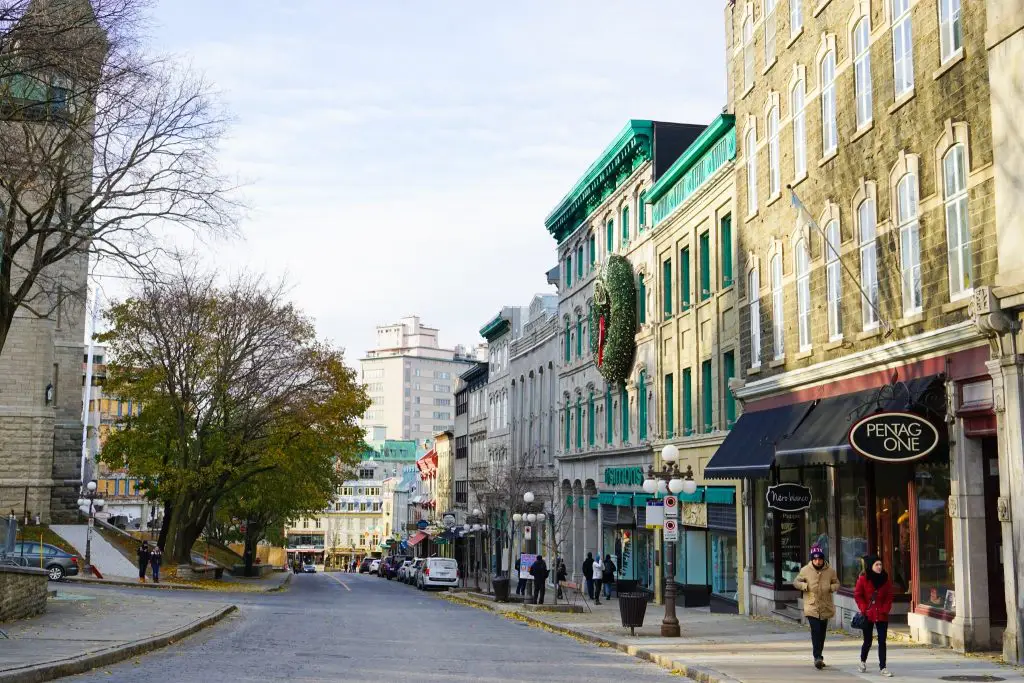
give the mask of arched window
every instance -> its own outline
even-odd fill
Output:
[[[835,51],[830,49],[825,54],[820,63],[821,102],[822,122],[822,146],[823,156],[829,155],[837,149],[838,141],[837,133],[835,77],[836,63]]]
[[[855,78],[856,123],[858,129],[863,128],[872,120],[872,92],[870,42],[870,21],[868,16],[864,16],[855,25],[853,33],[853,46]]]
[[[911,14],[911,0],[891,0],[892,32],[894,79],[894,92],[897,99],[914,88],[913,59],[913,44]]]
[[[795,252],[795,271],[797,288],[798,308],[799,351],[803,352],[809,350],[812,345],[810,323],[810,270],[809,255],[806,240],[801,240],[797,245]]]
[[[921,312],[922,304],[920,242],[918,215],[919,213],[917,177],[912,173],[905,173],[899,182],[897,189],[897,221],[900,238],[901,276],[903,296],[904,317]]]
[[[754,52],[753,29],[753,17],[748,13],[744,21],[742,31],[744,59],[744,89],[745,91],[751,88],[754,82]]]
[[[777,254],[771,258],[771,269],[773,332],[774,354],[776,360],[783,358],[785,354],[784,339],[784,300],[782,283],[783,273],[782,255]]]
[[[765,41],[765,69],[772,63],[776,56],[776,35],[777,31],[776,18],[776,11],[777,0],[765,0],[764,10],[765,9],[764,27]]]
[[[802,0],[790,0],[790,31],[791,37],[795,37],[799,33],[802,28],[802,11],[801,4]]]
[[[748,273],[747,293],[749,304],[750,328],[750,366],[755,369],[761,366],[761,326],[759,292],[760,287],[759,276],[759,271],[756,267]]]
[[[756,142],[756,128],[752,125],[748,130],[745,136],[744,153],[746,157],[747,204],[747,214],[752,214],[757,211],[757,175]]]
[[[873,329],[879,325],[878,310],[878,287],[876,242],[877,234],[875,202],[871,199],[866,199],[858,206],[858,223],[861,282],[861,287],[866,295],[862,297],[862,316],[863,326],[865,330]]]
[[[829,337],[830,341],[835,341],[842,338],[842,313],[841,309],[842,291],[842,268],[839,256],[841,238],[839,221],[835,219],[827,224],[825,229],[826,239],[826,270]]]
[[[794,175],[795,179],[803,178],[806,174],[806,124],[805,101],[805,81],[801,78],[793,86],[790,97],[792,116],[794,167]]]
[[[972,289],[972,264],[968,215],[968,204],[965,148],[963,144],[957,144],[948,150],[943,159],[943,180],[949,266],[950,299],[960,298],[970,293]]]
[[[648,408],[646,384],[646,372],[640,371],[638,381],[638,438],[641,442],[647,439],[647,430]]]
[[[768,148],[769,176],[769,196],[774,198],[780,191],[779,130],[779,111],[778,106],[773,106],[768,113],[767,122]]]

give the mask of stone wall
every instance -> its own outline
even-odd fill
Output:
[[[40,569],[0,566],[0,623],[36,616],[45,612],[46,607],[48,578],[46,572]]]

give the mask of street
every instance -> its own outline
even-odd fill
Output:
[[[280,594],[233,595],[230,600],[240,606],[238,614],[182,642],[143,657],[65,680],[125,683],[154,680],[206,683],[212,680],[247,681],[430,680],[453,681],[563,681],[627,679],[631,681],[669,680],[670,674],[657,667],[619,653],[572,640],[478,609],[452,604],[399,583],[365,575],[341,574],[295,575],[289,590]],[[164,600],[195,599],[195,593],[164,592]],[[211,595],[211,600],[224,601],[225,595]]]

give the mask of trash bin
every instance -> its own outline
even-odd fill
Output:
[[[617,596],[625,593],[637,592],[639,585],[639,581],[631,579],[617,579],[615,585],[615,592]]]
[[[635,627],[642,627],[646,610],[647,600],[647,594],[642,592],[627,592],[618,594],[618,601],[622,623],[622,627],[630,627],[632,635],[635,635]]]
[[[493,579],[493,585],[496,602],[502,602],[507,603],[509,599],[510,579],[506,576],[498,576]]]

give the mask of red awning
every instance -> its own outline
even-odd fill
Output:
[[[419,531],[413,536],[409,539],[408,544],[410,546],[414,546],[428,537],[429,536],[425,532]]]

